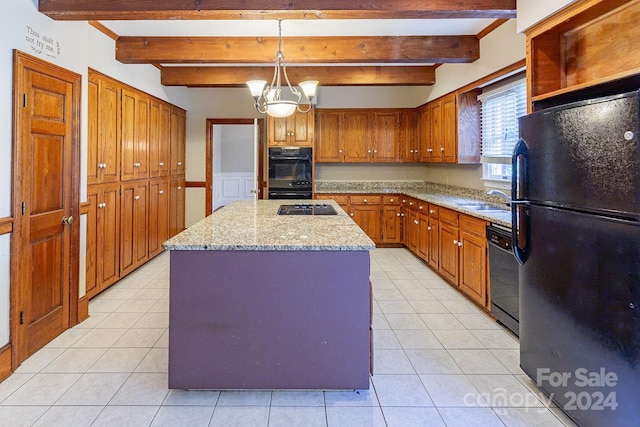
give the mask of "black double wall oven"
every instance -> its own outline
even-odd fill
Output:
[[[269,172],[269,199],[312,199],[312,174],[313,160],[311,147],[270,147],[269,152],[268,166]]]

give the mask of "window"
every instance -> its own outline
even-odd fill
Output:
[[[516,79],[498,83],[484,89],[479,98],[482,104],[481,123],[481,161],[483,165],[483,181],[494,181],[490,184],[502,183],[506,184],[511,178],[511,159],[513,148],[519,139],[518,118],[526,114],[526,86],[524,78],[520,77]]]

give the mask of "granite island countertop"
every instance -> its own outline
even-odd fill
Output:
[[[511,228],[511,213],[504,200],[494,196],[487,196],[484,191],[433,183],[427,183],[423,181],[354,181],[348,182],[334,181],[316,182],[315,194],[400,194],[450,209],[506,227]],[[463,205],[474,202],[488,203],[503,209],[502,211],[477,211]]]
[[[338,215],[299,215],[283,216],[276,214],[281,204],[295,204],[293,200],[259,200],[255,201],[239,201],[233,202],[163,243],[165,250],[243,250],[266,251],[342,251],[371,250],[375,248],[375,244],[345,212],[334,201],[328,201],[337,211]],[[308,200],[299,202],[309,204]]]

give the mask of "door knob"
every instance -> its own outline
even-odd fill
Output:
[[[66,217],[68,216],[63,216],[62,221],[63,224],[72,224],[74,220],[72,216]]]

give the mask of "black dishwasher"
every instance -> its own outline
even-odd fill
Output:
[[[487,226],[486,232],[489,245],[490,288],[491,300],[491,312],[498,320],[515,334],[519,336],[519,293],[518,264],[513,254],[511,229],[492,224]]]

